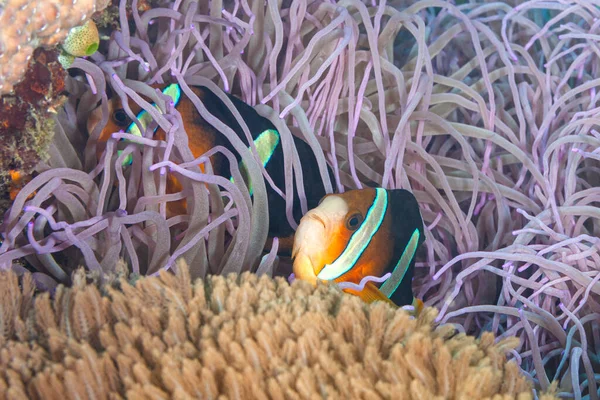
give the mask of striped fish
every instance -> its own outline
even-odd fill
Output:
[[[245,165],[226,137],[209,124],[198,112],[190,99],[186,97],[178,84],[153,85],[169,97],[181,115],[188,138],[188,145],[194,157],[199,157],[216,146],[223,146],[236,154],[240,169],[252,196],[253,190]],[[232,95],[227,95],[248,126],[260,160],[276,186],[281,189],[285,188],[284,167],[284,156],[279,132],[269,120],[261,116],[249,105]],[[109,121],[100,134],[96,147],[98,160],[102,157],[107,141],[113,133],[121,131],[140,136],[154,123],[152,117],[135,102],[130,101],[128,105],[136,116],[137,121],[131,119],[126,113],[118,96],[113,96],[109,101]],[[326,192],[319,171],[315,155],[307,143],[294,136],[293,140],[301,160],[305,193],[309,209],[315,207]],[[290,254],[294,231],[288,222],[285,213],[285,200],[267,184],[267,198],[269,205],[269,238],[279,237],[279,254]],[[208,88],[201,86],[191,86],[192,91],[197,95],[209,112],[232,129],[245,144],[250,147],[246,136],[236,119],[223,102]],[[210,160],[215,174],[232,179],[227,159],[218,152]],[[168,216],[187,214],[187,199],[168,202],[167,207]],[[168,173],[166,194],[181,192],[182,186],[174,173]],[[101,107],[97,107],[91,114],[87,124],[89,133],[102,118]],[[298,195],[295,189],[293,215],[297,222],[302,216]],[[154,124],[153,139],[165,140],[165,132]],[[131,164],[133,158],[127,157],[124,162],[125,165]],[[143,96],[146,101],[152,101]]]
[[[366,302],[382,301],[398,306],[412,304],[419,313],[423,305],[421,301],[413,297],[412,282],[416,251],[424,241],[423,223],[417,201],[412,193],[403,189],[389,190],[378,188],[357,189],[340,194],[331,194],[324,197],[316,208],[312,209],[302,218],[295,237],[292,254],[295,278],[305,280],[315,284],[318,280],[335,282],[341,285],[344,291],[358,296]]]

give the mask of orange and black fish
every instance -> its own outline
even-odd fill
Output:
[[[284,158],[279,132],[269,120],[259,115],[253,108],[236,97],[228,94],[229,98],[243,118],[249,129],[263,165],[277,187],[284,188]],[[178,84],[153,85],[172,99],[175,107],[181,115],[188,138],[188,145],[195,159],[219,144],[232,151],[241,163],[241,158],[233,149],[227,138],[203,119],[191,100],[183,94]],[[294,136],[293,140],[301,160],[305,192],[308,209],[315,207],[320,199],[326,194],[314,153],[307,143]],[[285,200],[267,184],[267,196],[269,207],[269,239],[277,236],[280,240],[280,254],[289,253],[292,247],[294,230],[288,223],[285,212]],[[106,142],[114,132],[122,131],[142,136],[140,129],[127,115],[118,96],[113,96],[109,102],[109,120],[99,136],[97,147],[97,158],[101,157],[104,151]],[[209,112],[232,129],[246,145],[250,145],[240,125],[224,103],[208,88],[201,86],[191,86],[192,91],[197,95]],[[227,158],[218,152],[210,158],[215,175],[231,177]],[[134,101],[130,101],[128,105],[144,129],[152,122],[151,116]],[[187,212],[186,199],[167,203],[167,210],[170,215],[181,215]],[[181,184],[173,173],[168,173],[166,193],[175,193],[182,190]],[[99,106],[90,116],[88,124],[89,133],[103,116]],[[294,191],[294,203],[293,214],[296,221],[300,220],[302,213],[297,191]],[[153,139],[164,140],[166,135],[162,129],[156,127]],[[240,163],[240,170],[244,176],[245,170],[244,165]],[[252,191],[251,182],[247,181],[251,195]],[[328,169],[330,178],[333,173]],[[152,102],[148,98],[141,96],[146,100]],[[132,162],[130,157],[127,162]]]
[[[423,223],[418,204],[412,193],[402,189],[388,190],[380,188],[367,188],[343,193],[326,195],[316,207],[303,216],[295,236],[292,254],[294,277],[316,284],[318,280],[335,282],[341,285],[344,291],[358,296],[366,302],[382,301],[399,306],[412,304],[418,314],[424,303],[413,297],[412,282],[416,251],[424,241]]]

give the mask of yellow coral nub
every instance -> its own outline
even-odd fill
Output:
[[[75,59],[75,57],[63,50],[59,56],[58,55],[58,60],[64,69],[68,69],[71,66]]]
[[[64,51],[73,56],[78,57],[89,56],[96,52],[99,46],[99,34],[97,26],[92,20],[88,20],[88,22],[84,25],[72,28],[66,38],[62,45]]]

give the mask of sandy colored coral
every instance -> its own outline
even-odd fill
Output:
[[[10,93],[13,89],[14,85],[21,81],[29,60],[32,56],[35,49],[42,46],[54,46],[61,42],[67,35],[71,28],[83,25],[94,12],[104,9],[108,4],[109,0],[45,0],[41,1],[15,0],[1,0],[0,5],[0,94]]]
[[[435,327],[433,321],[438,312],[430,307],[416,320],[402,310],[395,311],[383,303],[367,305],[331,286],[312,287],[304,282],[289,285],[286,281],[248,273],[191,281],[188,268],[179,263],[178,273],[138,279],[133,285],[122,275],[99,284],[87,283],[82,269],[75,274],[73,288],[58,287],[52,299],[48,293],[35,295],[32,277],[25,274],[20,283],[14,273],[2,272],[0,280],[0,398],[64,399],[165,398],[183,399],[200,398],[261,399],[302,399],[326,397],[330,399],[532,399],[531,387],[513,362],[506,362],[505,353],[517,345],[518,339],[511,338],[495,343],[493,335],[485,334],[479,339],[459,334],[450,325]]]

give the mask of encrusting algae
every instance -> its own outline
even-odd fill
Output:
[[[251,274],[214,276],[192,282],[188,267],[181,261],[175,275],[163,271],[159,277],[143,277],[130,284],[124,264],[117,265],[121,275],[87,282],[83,269],[74,273],[72,289],[60,285],[51,298],[50,293],[36,294],[32,277],[25,274],[21,280],[12,272],[0,272],[0,399],[115,399],[119,398],[142,399],[226,399],[533,399],[530,383],[521,375],[515,362],[506,362],[505,353],[519,344],[517,338],[508,338],[495,343],[493,334],[483,334],[480,339],[457,333],[451,325],[433,326],[437,311],[428,307],[416,319],[381,302],[366,304],[356,297],[345,294],[333,285],[312,285],[300,281],[290,286],[284,279]],[[555,398],[551,395],[541,395],[544,400]]]
[[[24,75],[25,79],[14,87],[14,93],[0,96],[0,166],[0,213],[4,213],[20,188],[30,180],[32,174],[41,161],[46,161],[50,156],[56,126],[55,115],[66,99],[65,92],[65,84],[66,72],[58,62],[58,51],[39,49],[34,52]]]

